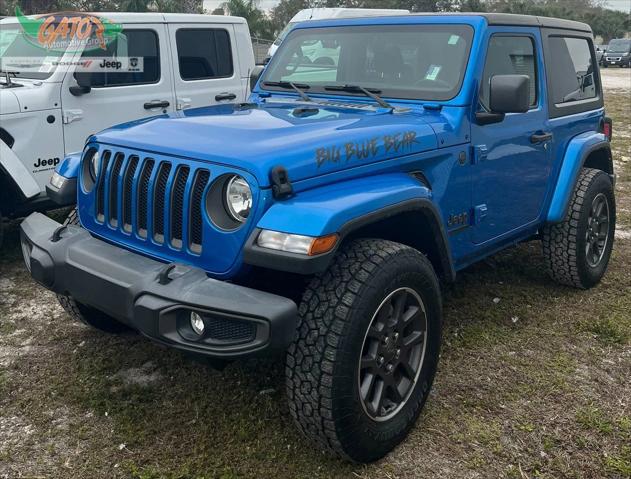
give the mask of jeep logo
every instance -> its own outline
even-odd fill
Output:
[[[53,157],[55,158],[44,159],[38,158],[37,162],[32,165],[36,168],[40,168],[50,166],[56,166],[60,163],[60,158],[58,157]]]
[[[99,65],[99,67],[104,68],[108,68],[112,69],[119,70],[122,68],[122,62],[118,61],[103,60]]]

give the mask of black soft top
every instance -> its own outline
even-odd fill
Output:
[[[457,13],[414,13],[410,15],[427,16],[477,16],[484,17],[489,25],[522,26],[530,26],[546,28],[563,29],[583,32],[592,33],[592,29],[588,24],[580,22],[550,17],[501,13],[465,12]]]

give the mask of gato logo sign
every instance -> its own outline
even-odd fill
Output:
[[[114,23],[103,17],[92,14],[85,14],[77,12],[67,12],[57,13],[35,17],[25,17],[17,6],[16,15],[20,23],[25,37],[30,43],[49,51],[86,51],[99,49],[105,50],[108,43],[115,39],[122,31],[122,25]]]

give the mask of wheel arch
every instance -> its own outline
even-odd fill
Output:
[[[429,199],[412,199],[397,205],[383,209],[348,223],[342,231],[341,236],[340,246],[346,242],[362,238],[373,238],[394,241],[414,248],[427,256],[438,276],[447,281],[453,282],[456,275],[446,234],[437,209]]]
[[[605,171],[615,182],[615,177],[610,143],[603,133],[589,132],[577,136],[570,141],[566,149],[557,181],[555,186],[547,216],[547,223],[559,223],[565,218],[575,186],[577,182],[582,168],[587,167]]]
[[[33,198],[41,192],[38,184],[27,169],[14,152],[4,141],[0,141],[0,183],[3,187],[8,186],[17,190],[24,200]]]

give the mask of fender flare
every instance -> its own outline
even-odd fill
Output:
[[[580,173],[588,157],[595,151],[605,150],[611,158],[611,145],[603,133],[588,132],[575,136],[569,143],[566,149],[561,167],[546,218],[547,223],[558,223],[564,220],[569,206],[570,200]]]
[[[28,170],[13,151],[2,141],[0,141],[0,167],[8,176],[26,199],[30,199],[40,194],[40,190],[39,185]]]
[[[426,216],[440,254],[441,268],[447,280],[455,280],[455,271],[447,235],[439,209],[433,201],[431,190],[412,176],[404,173],[395,173],[351,180],[327,185],[300,193],[288,200],[275,203],[266,211],[249,237],[244,249],[243,260],[247,264],[278,270],[303,274],[313,274],[325,271],[344,240],[363,227],[403,213],[418,212]],[[338,232],[340,237],[334,249],[328,253],[311,257],[298,254],[262,248],[255,243],[262,229],[317,237]]]

